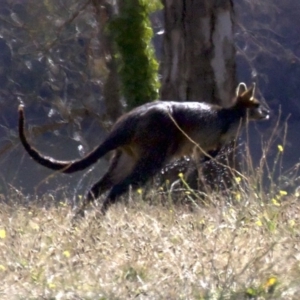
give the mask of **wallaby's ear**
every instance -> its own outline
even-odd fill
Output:
[[[242,93],[240,96],[243,98],[252,101],[250,100],[254,99],[256,85],[254,82],[251,87]]]
[[[245,83],[241,82],[236,89],[236,97],[240,96],[245,92],[247,91],[247,87]]]

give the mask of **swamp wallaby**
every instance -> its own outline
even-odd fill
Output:
[[[231,107],[225,108],[215,105],[196,102],[156,101],[138,107],[120,117],[114,125],[111,131],[102,143],[82,159],[66,161],[61,161],[42,155],[28,142],[25,133],[23,105],[19,106],[19,133],[20,139],[25,149],[34,160],[45,167],[65,173],[71,173],[85,169],[95,163],[104,155],[110,151],[114,151],[108,170],[102,178],[89,191],[80,210],[82,213],[87,205],[106,191],[110,190],[101,208],[102,213],[106,212],[109,206],[117,201],[120,195],[127,191],[130,185],[135,188],[145,184],[148,180],[161,170],[164,165],[172,159],[192,154],[195,147],[204,154],[210,151],[215,152],[224,145],[236,138],[239,130],[248,120],[260,120],[269,118],[269,113],[254,96],[255,88],[254,84],[248,90],[244,83],[240,83],[236,91],[236,96]]]

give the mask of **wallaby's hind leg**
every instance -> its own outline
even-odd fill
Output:
[[[87,195],[84,199],[82,204],[78,210],[77,209],[76,215],[84,216],[84,212],[88,205],[90,204],[102,194],[108,190],[113,186],[113,183],[109,172],[108,172],[104,174],[104,176],[97,183],[92,186]]]
[[[104,215],[108,208],[113,204],[118,201],[120,196],[127,191],[130,185],[135,189],[143,185],[152,177],[161,170],[165,162],[166,158],[166,152],[159,149],[160,151],[151,152],[151,154],[141,156],[142,158],[138,161],[130,174],[123,180],[119,183],[113,186],[113,187],[109,193],[102,206],[101,211]]]
[[[115,153],[110,163],[108,170],[100,180],[92,186],[85,198],[81,206],[76,214],[79,215],[84,216],[84,211],[88,205],[98,198],[104,193],[126,177],[131,171],[134,165],[134,158],[130,155],[123,149],[118,149]]]
[[[110,163],[109,167],[107,171],[99,181],[92,186],[92,187],[89,191],[86,197],[86,202],[89,202],[86,204],[88,204],[96,199],[102,194],[112,187],[114,184],[112,176],[113,172],[117,167],[122,153],[121,151],[116,151],[116,152]]]

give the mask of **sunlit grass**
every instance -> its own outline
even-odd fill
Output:
[[[0,272],[1,286],[0,291],[2,299],[192,299],[297,299],[300,292],[300,260],[299,252],[300,216],[300,205],[296,197],[279,192],[284,201],[280,198],[276,200],[280,205],[258,197],[252,192],[239,191],[240,199],[233,204],[227,200],[211,194],[211,205],[200,206],[191,213],[186,207],[156,204],[151,205],[143,201],[139,192],[129,201],[129,205],[119,204],[111,208],[106,217],[97,217],[95,209],[91,209],[85,218],[76,223],[72,223],[72,209],[63,203],[48,205],[47,209],[33,203],[30,207],[6,205],[2,202],[0,214]]]

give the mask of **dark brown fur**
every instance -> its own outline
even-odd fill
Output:
[[[260,103],[254,97],[255,85],[248,89],[245,84],[241,83],[238,88],[236,97],[233,104],[230,108],[223,108],[219,106],[195,102],[156,101],[140,106],[125,114],[116,122],[107,138],[97,147],[85,157],[79,160],[61,161],[40,154],[38,150],[31,146],[27,140],[24,127],[24,114],[23,107],[19,106],[19,133],[20,139],[25,149],[32,158],[43,166],[66,173],[71,173],[82,170],[90,166],[108,152],[115,150],[107,172],[90,190],[81,209],[82,212],[87,204],[96,199],[105,191],[110,190],[108,195],[102,206],[102,212],[105,213],[110,205],[116,202],[120,195],[127,191],[129,186],[136,188],[144,184],[153,176],[160,171],[165,164],[174,158],[191,155],[197,144],[198,153],[204,154],[210,151],[215,151],[235,138],[241,126],[245,124],[247,118],[255,120],[269,118],[269,112],[261,107]]]

